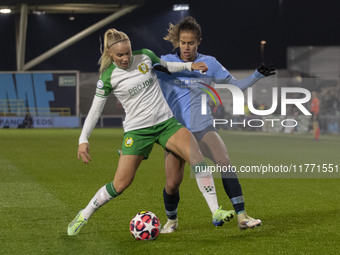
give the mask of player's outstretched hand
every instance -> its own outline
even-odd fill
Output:
[[[160,71],[166,73],[170,75],[171,74],[167,68],[161,65],[156,65],[152,68],[154,68],[154,70]]]
[[[203,72],[207,72],[208,70],[208,69],[207,65],[203,62],[198,62],[196,63],[192,63],[191,68],[194,70],[201,70]]]
[[[262,74],[262,75],[267,76],[275,75],[276,73],[275,74],[275,69],[272,65],[270,66],[266,66],[263,64],[261,64],[258,68],[257,66],[257,71]]]
[[[87,164],[91,161],[91,158],[89,154],[89,144],[87,143],[83,143],[79,145],[78,150],[78,160],[80,160],[80,157],[84,163]]]

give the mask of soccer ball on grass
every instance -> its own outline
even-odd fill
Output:
[[[132,218],[132,219],[130,223],[130,231],[134,238],[138,240],[153,240],[159,235],[161,227],[160,221],[154,213],[147,211],[142,211],[138,213]]]

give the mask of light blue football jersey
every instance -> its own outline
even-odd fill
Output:
[[[208,67],[208,71],[205,74],[198,71],[183,71],[169,75],[162,72],[157,72],[163,94],[175,117],[178,121],[192,132],[198,132],[203,130],[209,126],[213,125],[213,119],[208,102],[206,108],[206,114],[202,114],[202,95],[206,91],[212,92],[207,85],[211,86],[212,83],[227,84],[232,84],[244,90],[253,84],[258,80],[265,77],[256,70],[251,76],[241,80],[237,80],[230,74],[228,70],[221,65],[214,57],[197,53],[197,56],[194,62],[205,62]],[[178,54],[169,54],[161,56],[164,61],[173,62],[184,62],[179,56]]]

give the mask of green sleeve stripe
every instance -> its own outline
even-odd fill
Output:
[[[113,63],[101,74],[100,79],[104,84],[104,87],[101,89],[96,89],[99,90],[104,91],[104,94],[101,94],[96,91],[96,95],[100,97],[108,97],[108,95],[112,92],[111,77],[112,73],[116,67]]]
[[[110,80],[111,79],[111,75],[116,66],[113,63],[101,74],[100,79],[105,83],[106,80]]]
[[[137,50],[133,52],[133,55],[137,55],[142,54],[146,55],[151,59],[152,63],[152,65],[157,64],[155,63],[160,63],[160,60],[158,56],[152,51],[148,49],[140,49],[142,50]]]
[[[96,93],[95,95],[98,97],[103,98],[107,98],[108,96],[101,95]]]

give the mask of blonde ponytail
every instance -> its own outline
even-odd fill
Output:
[[[102,51],[102,55],[98,62],[100,65],[100,70],[99,68],[100,73],[104,72],[111,64],[113,60],[109,53],[109,48],[113,45],[119,42],[125,41],[129,41],[129,37],[123,32],[119,31],[115,29],[111,29],[107,30],[104,36],[104,45]]]

